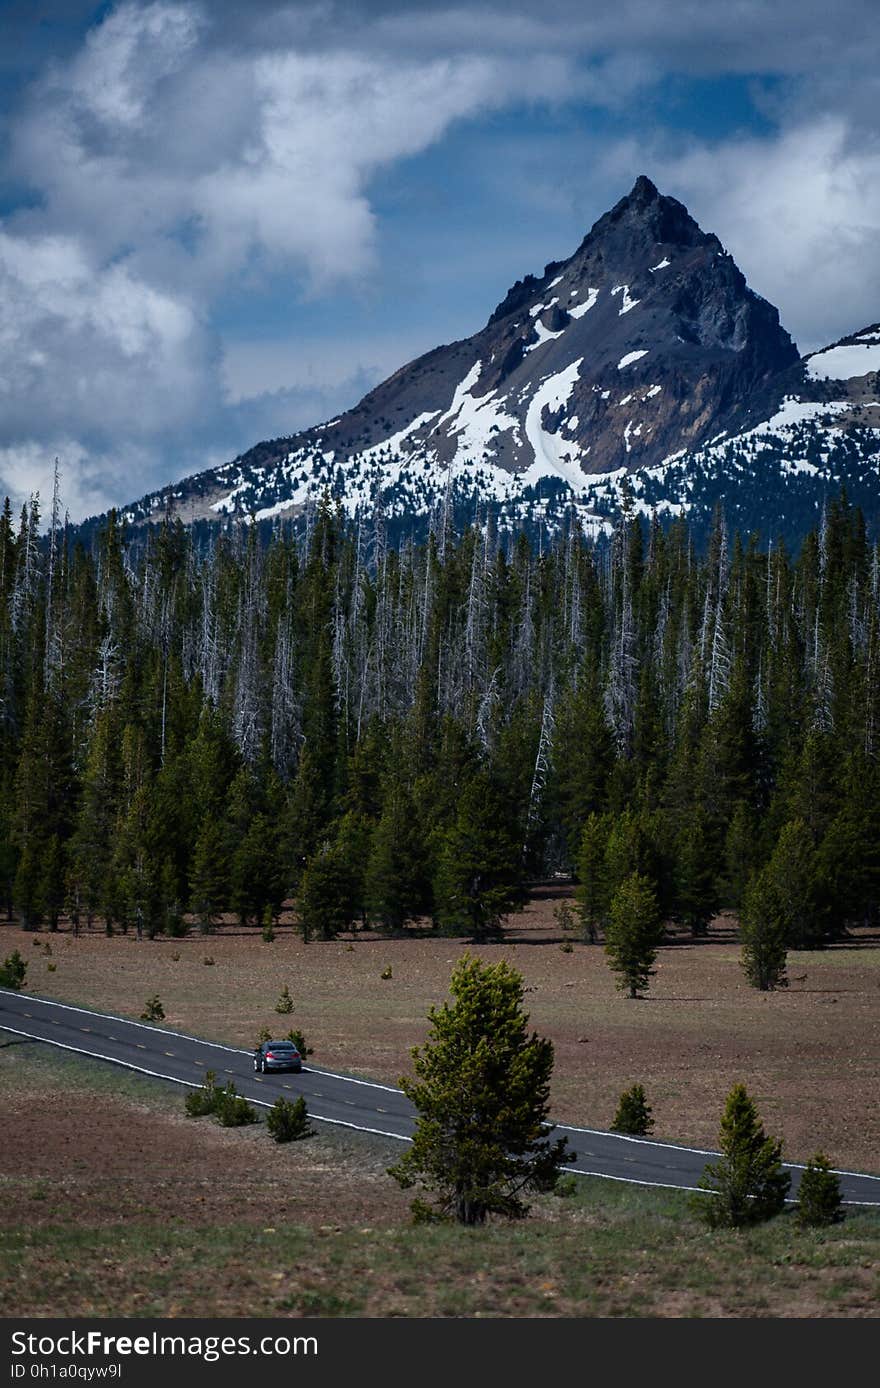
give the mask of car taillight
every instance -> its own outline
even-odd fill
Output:
[[[271,1052],[267,1052],[269,1053],[266,1053],[266,1059],[275,1059],[275,1054]]]

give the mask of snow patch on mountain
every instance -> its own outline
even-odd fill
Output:
[[[519,422],[516,417],[505,412],[502,400],[496,399],[496,390],[492,389],[483,396],[475,396],[471,393],[481,374],[483,364],[478,360],[455,389],[450,407],[442,414],[434,428],[436,434],[444,424],[448,424],[447,437],[459,436],[455,459],[456,466],[483,459],[496,435],[512,430],[515,440],[519,442]]]
[[[423,412],[401,430],[369,448],[363,451],[357,456],[367,462],[378,461],[383,453],[395,453],[406,439],[423,427],[438,415],[439,411]],[[332,455],[327,461],[332,461]]]
[[[587,299],[583,302],[568,308],[568,312],[571,318],[578,319],[585,315],[595,305],[600,291],[596,288],[589,287],[587,291]],[[579,291],[571,291],[575,294]]]
[[[860,377],[880,370],[880,343],[866,342],[864,343],[835,346],[810,356],[807,360],[807,375],[811,380],[848,380]]]
[[[558,296],[554,296],[548,303],[532,306],[529,310],[530,316],[535,317],[551,309],[554,305],[558,303]]]
[[[612,288],[611,293],[613,297],[623,293],[622,304],[618,316],[622,316],[638,305],[641,301],[631,297],[629,291],[629,285],[623,284]]]
[[[623,369],[647,355],[649,349],[638,349],[630,352],[626,354],[618,361],[617,368],[619,370]]]
[[[526,413],[525,432],[534,454],[535,460],[522,475],[522,486],[533,486],[541,477],[558,476],[576,491],[581,491],[585,483],[585,476],[577,459],[582,451],[576,443],[562,439],[558,433],[550,432],[543,427],[542,417],[545,409],[556,411],[565,405],[577,380],[583,358],[579,358],[562,371],[548,377],[535,391]]]
[[[564,328],[557,331],[551,331],[545,327],[542,322],[536,321],[534,325],[534,330],[537,335],[537,340],[533,343],[529,344],[524,350],[524,355],[535,350],[547,342],[561,337],[565,330]]]

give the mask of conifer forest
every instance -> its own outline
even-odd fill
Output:
[[[393,935],[413,924],[480,940],[497,933],[529,882],[555,873],[575,875],[584,939],[601,939],[615,892],[634,873],[650,881],[662,919],[700,936],[724,906],[759,921],[771,908],[787,947],[816,947],[878,917],[880,884],[880,551],[868,541],[863,516],[842,497],[831,502],[799,551],[728,532],[719,512],[708,545],[698,551],[684,522],[639,518],[628,499],[612,538],[593,544],[575,525],[540,546],[482,525],[391,548],[379,514],[370,525],[351,523],[324,503],[299,531],[241,526],[206,539],[173,520],[127,534],[113,512],[86,548],[53,515],[44,535],[37,500],[15,518],[7,501],[0,529],[0,907],[27,928],[56,927],[60,919],[150,935],[216,930],[224,916],[267,928],[291,898],[305,938],[329,938],[362,924]]]

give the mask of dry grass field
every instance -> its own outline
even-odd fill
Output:
[[[233,1131],[184,1116],[181,1091],[107,1066],[0,1038],[0,1097],[5,1129],[0,1168],[0,1302],[7,1316],[436,1316],[867,1317],[877,1314],[880,1215],[858,1212],[828,1231],[800,1231],[790,1213],[752,1231],[710,1233],[693,1215],[686,1196],[593,1180],[580,1182],[574,1195],[539,1197],[526,1221],[471,1229],[411,1225],[406,1198],[385,1172],[398,1147],[378,1139],[324,1129],[310,1140],[278,1148],[262,1125]]]
[[[382,1139],[321,1127],[310,1141],[277,1147],[263,1125],[234,1131],[185,1117],[179,1089],[0,1035],[0,1091],[4,1136],[0,1158],[0,1302],[8,1314],[172,1316],[584,1316],[859,1317],[877,1314],[880,1215],[856,1212],[827,1232],[799,1230],[791,1212],[751,1232],[710,1233],[696,1218],[686,1195],[594,1180],[579,1182],[575,1194],[537,1198],[529,1220],[477,1230],[413,1227],[407,1199],[385,1172],[400,1148]],[[524,975],[533,1026],[555,1042],[554,1110],[561,1119],[607,1127],[622,1088],[642,1081],[655,1110],[658,1137],[713,1144],[724,1095],[737,1078],[746,1081],[770,1130],[785,1136],[787,1155],[798,1159],[822,1144],[839,1164],[877,1171],[880,950],[868,938],[790,960],[790,990],[764,996],[745,986],[732,922],[719,919],[707,943],[676,939],[661,950],[649,998],[633,1003],[617,993],[602,951],[561,933],[554,913],[561,893],[546,888],[508,923],[503,942],[479,949],[484,958],[508,958]],[[315,1050],[314,1062],[392,1081],[409,1065],[409,1048],[425,1038],[427,1009],[446,998],[450,973],[468,942],[418,935],[394,941],[364,935],[306,946],[287,924],[272,943],[228,925],[209,937],[151,941],[92,933],[28,934],[0,927],[0,958],[18,947],[29,961],[27,990],[137,1018],[148,996],[159,993],[169,1026],[248,1046],[262,1028],[301,1027]],[[278,1018],[273,1004],[286,983],[295,1002],[292,1017]]]
[[[656,1135],[699,1146],[714,1145],[724,1098],[733,1083],[741,1079],[755,1098],[768,1130],[784,1138],[786,1155],[797,1161],[822,1146],[838,1165],[880,1172],[880,942],[859,936],[825,951],[789,955],[790,989],[764,995],[746,985],[733,922],[720,917],[705,943],[682,935],[662,948],[648,998],[632,1002],[617,992],[602,949],[562,934],[554,914],[564,889],[539,888],[524,911],[508,920],[503,942],[476,951],[488,959],[507,958],[525,977],[532,1025],[556,1045],[552,1108],[558,1118],[585,1126],[608,1127],[622,1089],[642,1082],[655,1112]],[[11,926],[0,927],[0,958],[16,947],[29,960],[28,991],[137,1018],[148,996],[159,993],[169,1026],[233,1044],[252,1045],[261,1028],[300,1027],[315,1050],[314,1063],[393,1082],[410,1066],[409,1050],[426,1036],[428,1008],[447,997],[449,976],[468,942],[416,934],[403,940],[362,935],[306,945],[288,924],[271,944],[230,924],[212,935],[138,942],[132,935],[107,938],[98,928],[74,938],[65,925],[58,934],[26,934]],[[278,1018],[272,1007],[286,983],[295,1002],[292,1017]]]

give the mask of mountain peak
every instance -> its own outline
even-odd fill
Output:
[[[683,249],[705,246],[720,250],[720,243],[713,234],[704,232],[683,204],[673,197],[662,193],[646,175],[640,175],[629,193],[621,199],[593,225],[579,248],[579,254],[594,250],[600,242],[615,256],[625,253],[630,256],[640,247],[648,248],[658,245]]]
[[[402,516],[446,505],[449,497],[500,507],[510,517],[553,496],[566,495],[579,504],[601,477],[667,467],[669,458],[702,449],[720,436],[733,437],[766,406],[772,412],[786,388],[795,389],[804,375],[796,349],[772,306],[754,293],[715,235],[703,231],[684,205],[641,174],[627,194],[597,221],[574,254],[516,282],[482,330],[403,366],[337,419],[287,439],[275,441],[194,480],[177,495],[198,503],[204,516],[255,515],[257,520],[295,512],[328,488],[353,512],[382,498]],[[858,366],[880,350],[865,332],[850,351]]]
[[[661,195],[655,184],[645,174],[638,176],[632,189],[625,201],[642,205],[646,205],[659,199]]]

